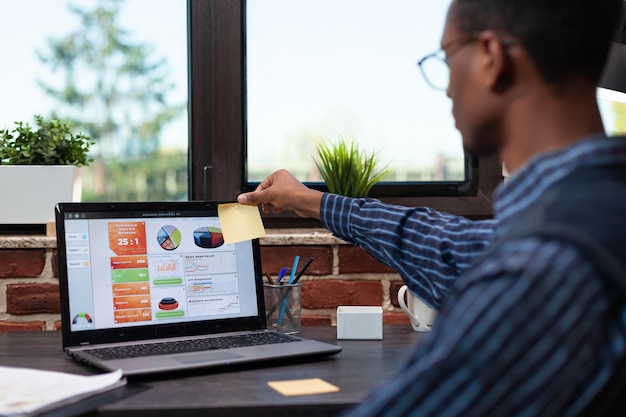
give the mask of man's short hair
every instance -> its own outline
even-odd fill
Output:
[[[553,85],[558,85],[560,81],[584,78],[597,84],[600,78],[611,45],[611,41],[619,25],[625,0],[454,0],[454,20],[461,32],[469,34],[489,29],[508,34],[522,44],[534,61],[539,71],[547,82]]]

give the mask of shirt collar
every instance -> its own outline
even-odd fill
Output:
[[[515,217],[537,201],[542,194],[551,186],[574,171],[583,167],[602,165],[614,163],[626,163],[626,137],[607,137],[603,135],[595,135],[583,139],[568,147],[535,156],[496,189],[494,193],[494,216],[497,222],[497,232],[500,233],[510,225]]]

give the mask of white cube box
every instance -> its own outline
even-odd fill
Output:
[[[378,306],[339,306],[337,309],[337,339],[367,340],[383,340],[383,330],[382,307]]]

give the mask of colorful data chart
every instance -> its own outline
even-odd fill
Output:
[[[168,273],[172,272],[173,273],[177,272],[178,268],[177,267],[178,264],[176,259],[168,259],[164,260],[160,260],[156,262],[156,264],[155,268],[157,273]]]
[[[171,225],[164,225],[157,233],[157,240],[162,249],[169,250],[174,250],[180,246],[181,240],[181,234],[180,230],[175,227]]]
[[[193,234],[194,236],[194,242],[196,246],[203,248],[210,249],[219,247],[224,244],[224,240],[222,230],[218,228],[214,227],[202,227],[195,230]]]
[[[81,319],[88,323],[92,323],[93,321],[90,315],[82,312],[75,315],[72,320],[72,324],[77,324]]]
[[[114,323],[122,323],[148,321],[152,319],[151,303],[149,281],[149,267],[148,256],[119,256],[110,258],[111,277],[114,315]]]
[[[159,309],[164,310],[174,310],[178,308],[179,304],[177,300],[175,298],[171,297],[163,297],[159,303]]]

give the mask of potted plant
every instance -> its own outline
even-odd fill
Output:
[[[81,185],[79,179],[78,167],[86,166],[92,161],[87,155],[93,142],[85,135],[72,133],[72,125],[56,119],[45,120],[41,116],[35,115],[36,126],[32,127],[27,123],[17,121],[13,129],[0,130],[0,190],[3,196],[3,203],[0,207],[0,224],[44,224],[54,220],[54,204],[63,201],[79,201]]]
[[[349,144],[340,136],[337,142],[333,144],[322,142],[318,143],[318,157],[315,161],[318,169],[328,188],[329,192],[351,197],[366,197],[373,186],[393,171],[387,165],[379,169],[379,161],[378,152],[368,153],[360,148],[354,141]]]

